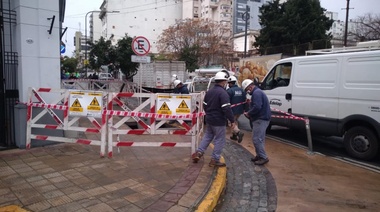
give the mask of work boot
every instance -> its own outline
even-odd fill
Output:
[[[231,137],[230,135],[230,139],[234,140],[238,140],[238,136],[237,138],[238,135],[234,133],[233,133]]]
[[[192,157],[193,163],[197,163],[203,155],[203,153],[198,151],[196,151],[196,152],[192,154]]]
[[[256,165],[263,165],[269,162],[269,159],[268,158],[264,159],[265,158],[261,158],[253,163]]]
[[[254,162],[258,161],[260,158],[259,156],[255,156],[254,158],[251,158],[251,161]]]
[[[240,131],[239,131],[237,135],[238,139],[237,138],[238,143],[241,143],[243,139],[244,133]]]
[[[221,162],[214,159],[211,159],[210,163],[209,164],[210,167],[216,166],[217,167],[225,167],[226,165],[226,164]]]

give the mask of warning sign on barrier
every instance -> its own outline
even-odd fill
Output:
[[[186,114],[190,113],[190,109],[185,101],[186,100],[182,100],[182,101],[176,110],[176,113],[179,114]]]
[[[157,108],[156,112],[157,114],[168,115],[177,115],[190,114],[191,112],[191,95],[176,94],[172,94],[168,95],[159,94],[157,97],[156,110]]]
[[[166,114],[171,115],[172,113],[172,112],[168,106],[166,102],[163,102],[163,103],[157,112],[159,114]]]
[[[90,92],[74,91],[69,93],[69,116],[77,116],[96,117],[100,118],[101,117],[103,105],[102,100],[102,96],[103,96],[102,92]]]

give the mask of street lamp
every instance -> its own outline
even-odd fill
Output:
[[[90,11],[86,13],[85,18],[85,60],[84,60],[86,72],[86,78],[88,73],[87,67],[88,63],[87,58],[87,50],[88,46],[87,45],[88,41],[87,34],[87,17],[90,13],[97,12],[114,13],[118,13],[121,11],[106,11],[92,10],[94,11]]]
[[[249,7],[250,6],[246,5],[246,10],[242,15],[242,20],[246,21],[245,22],[245,32],[244,47],[244,58],[246,57],[247,53],[247,35],[248,21],[250,17],[250,15],[248,11],[249,11]]]

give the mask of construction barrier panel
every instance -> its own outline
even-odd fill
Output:
[[[178,94],[127,93],[80,90],[52,89],[48,88],[30,88],[27,103],[27,114],[26,149],[31,148],[32,140],[75,143],[100,146],[100,156],[104,158],[106,146],[108,144],[108,158],[113,156],[113,147],[134,146],[191,147],[191,153],[195,151],[203,126],[203,107],[201,103],[205,93],[184,95]],[[167,140],[160,142],[132,137],[136,135],[167,135],[169,139],[174,139],[174,141]],[[41,129],[53,131],[64,131],[66,136],[55,136],[44,133],[36,133],[37,129]],[[54,124],[46,123],[48,117]],[[168,122],[173,122],[178,124],[168,126]],[[183,136],[177,139],[173,138],[173,135]],[[69,133],[75,136],[67,136]]]
[[[109,93],[107,106],[108,124],[108,157],[112,157],[113,151],[113,147],[132,146],[150,146],[173,147],[191,147],[191,152],[195,152],[196,146],[198,142],[201,130],[201,123],[200,118],[205,114],[201,112],[203,108],[199,103],[203,101],[203,94],[172,94],[134,93]],[[171,137],[176,141],[158,141],[157,137],[152,141],[148,139],[136,139],[133,141],[124,139],[129,139],[135,135],[158,135],[181,135],[177,138]],[[167,122],[178,123],[178,126],[167,126]],[[191,136],[189,141],[182,136]]]
[[[104,158],[105,152],[106,140],[106,117],[103,113],[103,104],[104,92],[94,91],[80,91],[59,89],[43,88],[30,88],[29,91],[27,106],[27,114],[26,147],[27,149],[31,148],[32,139],[44,141],[53,141],[60,142],[77,143],[89,145],[96,145],[100,146],[100,156]],[[70,133],[75,135],[70,137],[66,136],[61,137],[44,134],[36,134],[34,129],[61,130],[68,134]],[[92,133],[98,135],[96,139],[78,138],[80,133]],[[54,120],[54,124],[46,124],[46,119],[49,118]],[[81,121],[87,121],[86,127],[80,125]],[[58,111],[63,111],[63,117],[58,115]],[[36,110],[40,107],[40,111]]]

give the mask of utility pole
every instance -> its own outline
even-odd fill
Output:
[[[249,12],[249,7],[250,6],[246,5],[246,9],[245,13],[242,14],[242,18],[245,22],[245,35],[244,50],[244,58],[246,57],[247,53],[247,35],[248,21],[250,16],[248,10]]]
[[[345,27],[344,42],[344,47],[347,47],[347,43],[348,29],[348,21],[349,13],[349,9],[355,9],[353,8],[349,8],[349,6],[350,0],[347,0],[347,4],[345,10],[346,8],[346,14]]]

